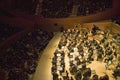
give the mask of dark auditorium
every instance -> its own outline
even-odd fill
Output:
[[[0,0],[0,80],[120,80],[120,0]]]

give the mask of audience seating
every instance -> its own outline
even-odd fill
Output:
[[[42,10],[41,14],[46,18],[47,17],[53,18],[57,18],[68,17],[72,11],[72,9],[73,5],[72,0],[49,0],[51,1],[47,0],[43,0],[42,5]]]
[[[41,8],[42,10],[41,15],[46,18],[62,18],[69,17],[71,15],[72,11],[74,5],[79,7],[78,8],[77,15],[75,16],[85,16],[91,14],[93,14],[99,12],[104,11],[110,8],[112,8],[112,0],[98,0],[100,1],[96,0],[83,0],[85,1],[81,0],[75,0],[77,1],[69,0],[49,0],[51,1],[47,0],[43,0],[42,3],[42,8]]]
[[[79,16],[83,16],[84,14],[84,16],[89,14],[93,14],[99,12],[104,11],[109,8],[112,8],[112,0],[99,0],[101,1],[95,0],[86,0],[82,1],[84,0],[79,0],[80,2],[78,4],[79,6],[77,15]]]
[[[14,25],[4,24],[0,23],[0,42],[4,41],[6,39],[10,36],[22,30],[20,27],[12,26]]]
[[[41,29],[35,29],[34,31],[29,33],[16,42],[15,42],[6,48],[4,52],[0,54],[0,68],[7,72],[8,73],[8,77],[7,80],[28,80],[29,78],[35,71],[38,63],[37,62],[40,55],[40,53],[44,48],[45,50],[46,45],[48,44],[50,40],[53,36],[53,33],[52,32],[48,32]]]

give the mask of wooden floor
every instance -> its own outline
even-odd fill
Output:
[[[46,48],[43,52],[39,61],[38,66],[35,73],[33,77],[33,80],[52,80],[51,69],[52,65],[51,60],[52,62],[52,58],[54,55],[53,54],[56,49],[61,37],[60,38],[61,34],[59,31],[58,34],[57,32],[51,41],[50,41]]]
[[[57,46],[60,40],[62,33],[58,32],[59,33],[56,33],[52,40],[51,40],[43,52],[39,61],[38,66],[35,73],[33,77],[33,80],[52,80],[52,76],[51,72],[52,62],[51,64],[52,58],[54,53],[57,48]],[[105,74],[108,74],[110,79],[111,80],[115,80],[112,75],[112,71],[110,70],[106,70],[105,67],[105,63],[98,61],[94,61],[90,64],[86,66],[89,67],[93,70],[95,70],[98,75],[101,76]],[[67,61],[67,59],[65,62],[66,65]],[[120,78],[118,79],[116,80],[120,80]]]

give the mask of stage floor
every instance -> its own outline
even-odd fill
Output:
[[[52,78],[51,69],[52,65],[51,61],[52,63],[52,58],[54,55],[55,50],[56,50],[61,37],[62,33],[59,32],[55,34],[55,35],[44,50],[39,60],[38,67],[37,65],[36,71],[33,77],[33,80],[53,80]],[[109,80],[115,80],[112,75],[112,70],[106,70],[105,67],[105,63],[98,61],[94,61],[90,64],[86,66],[91,68],[91,69],[96,71],[96,75],[97,73],[100,77],[101,76],[105,74],[108,74],[109,76]],[[65,62],[66,64],[68,60],[65,60]],[[120,80],[120,78],[116,79],[119,80]]]
[[[55,51],[57,47],[61,37],[61,33],[59,32],[55,34],[55,35],[44,50],[40,58],[36,71],[33,77],[33,80],[52,80],[52,76],[51,71],[52,64],[51,61],[52,63],[52,58],[54,55],[54,51]]]

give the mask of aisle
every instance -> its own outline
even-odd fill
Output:
[[[51,63],[54,51],[55,51],[60,40],[60,37],[62,33],[58,32],[59,33],[56,33],[52,40],[51,40],[43,52],[39,61],[38,66],[36,69],[36,71],[33,77],[33,80],[52,80],[51,69],[52,64]]]
[[[76,5],[73,5],[72,13],[71,13],[70,17],[74,17],[77,16],[78,11],[78,7],[80,6]]]

